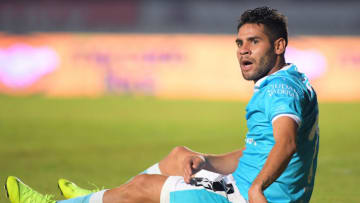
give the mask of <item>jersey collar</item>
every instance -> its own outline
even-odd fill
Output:
[[[255,91],[259,89],[261,85],[266,79],[266,78],[279,72],[285,70],[287,70],[294,66],[293,64],[288,63],[288,64],[279,70],[269,75],[265,76],[257,81],[255,84],[254,89],[255,87]]]

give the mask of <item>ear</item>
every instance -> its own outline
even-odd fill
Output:
[[[284,38],[281,38],[277,39],[274,43],[274,50],[277,55],[279,55],[284,54],[286,47],[286,42]]]

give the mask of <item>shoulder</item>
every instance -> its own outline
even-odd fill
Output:
[[[290,77],[284,76],[280,75],[272,76],[268,77],[264,84],[264,85],[261,89],[263,95],[262,100],[265,110],[266,115],[268,116],[269,120],[273,121],[277,116],[286,114],[295,120],[298,124],[301,123],[301,114],[303,108],[304,98],[304,93],[300,85]]]
[[[272,96],[285,97],[291,97],[299,99],[303,96],[303,89],[301,84],[298,80],[291,77],[292,76],[277,74],[279,75],[269,76],[265,82],[264,80],[264,84],[262,88],[264,89],[266,95],[272,97]]]

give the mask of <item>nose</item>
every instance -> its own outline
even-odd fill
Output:
[[[238,50],[240,55],[250,55],[251,54],[251,50],[250,50],[248,45],[246,44],[245,44],[237,49],[240,49]]]

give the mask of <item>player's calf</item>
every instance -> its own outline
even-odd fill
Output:
[[[158,175],[154,175],[142,174],[137,176],[136,176],[129,182],[117,188],[106,191],[103,198],[103,203],[156,203],[160,202],[160,196],[162,187],[168,176]]]

